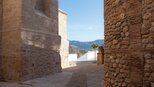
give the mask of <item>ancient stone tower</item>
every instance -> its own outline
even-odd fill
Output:
[[[154,35],[154,0],[105,0],[105,60],[104,71],[105,69],[104,76],[104,86],[107,87],[154,87]]]
[[[34,78],[39,77],[56,72],[60,72],[61,70],[61,64],[59,52],[60,42],[60,37],[58,34],[58,4],[57,0],[4,0],[0,0],[0,54],[1,52],[0,59],[0,79],[8,81],[9,80],[15,81],[26,80]]]

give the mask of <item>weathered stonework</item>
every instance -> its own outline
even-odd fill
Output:
[[[52,73],[61,71],[61,64],[59,52],[60,44],[60,37],[58,34],[58,0],[0,0],[0,62],[0,79],[7,81],[21,81],[43,76]],[[104,87],[154,87],[154,0],[105,0],[105,43],[104,50],[105,48],[104,73]]]
[[[1,38],[2,25],[2,0],[0,0],[0,41],[1,41],[2,37]],[[1,66],[2,63],[1,56],[0,55],[0,67],[0,71],[2,70],[2,64]],[[1,80],[2,78],[2,72],[0,72],[0,77]],[[1,55],[1,42],[0,42],[0,54]]]
[[[143,5],[142,3],[143,13],[142,11],[143,18],[143,22],[141,32],[142,44],[142,48],[144,51],[143,50],[144,64],[144,87],[149,87],[147,86],[151,85],[151,87],[154,87],[154,0],[144,0],[142,1]]]
[[[107,87],[150,87],[152,86],[147,86],[153,83],[154,82],[153,77],[154,71],[154,62],[153,64],[154,58],[153,59],[154,49],[154,38],[153,25],[152,27],[154,20],[154,1],[152,0],[105,0],[105,52],[105,57],[104,72],[105,76],[104,81],[104,86]]]
[[[60,50],[61,60],[61,64],[62,68],[66,68],[69,67],[68,55],[69,53],[69,42],[67,36],[67,14],[63,11],[59,9],[59,15],[58,13],[59,17],[59,34],[61,37],[61,43]]]
[[[59,52],[60,42],[60,37],[58,34],[58,1],[56,0],[14,0],[13,2],[10,0],[0,0],[1,1],[3,1],[3,5],[0,9],[3,8],[3,12],[0,16],[3,16],[1,20],[3,23],[0,27],[2,26],[2,38],[1,43],[2,43],[0,47],[2,47],[1,53],[0,64],[1,66],[0,77],[7,81],[9,80],[14,81],[21,81],[43,76],[49,74],[62,71],[61,70],[61,64]]]

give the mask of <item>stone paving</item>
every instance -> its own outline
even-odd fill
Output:
[[[31,80],[25,82],[17,83],[0,82],[0,87],[102,87],[102,83],[103,75],[102,77],[103,69],[103,65],[97,65],[93,63],[86,63],[88,64],[84,63],[86,64],[79,64],[75,67],[74,67],[63,69],[63,71],[64,72],[53,75],[51,75],[41,78],[39,78]]]

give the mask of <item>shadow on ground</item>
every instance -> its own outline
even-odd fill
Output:
[[[0,83],[0,87],[102,87],[103,71],[103,65],[96,65],[98,64],[91,62],[85,63],[81,62],[83,63],[78,63],[77,66],[64,69],[62,73],[55,74],[53,75],[49,75],[44,77],[31,80],[25,82],[17,83],[1,82]]]

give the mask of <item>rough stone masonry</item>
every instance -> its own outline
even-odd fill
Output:
[[[105,0],[105,50],[104,79],[104,86],[107,87],[154,87],[154,0]]]
[[[30,79],[46,75],[55,72],[61,71],[60,62],[60,56],[58,51],[60,43],[60,38],[58,35],[58,11],[57,0],[12,0],[0,0],[0,36],[0,55],[0,78],[7,81],[10,80],[17,81]],[[104,87],[154,87],[154,0],[105,0],[105,45],[104,76]]]
[[[10,81],[19,81],[31,79],[53,73],[62,71],[61,70],[61,62],[59,53],[60,41],[61,38],[58,34],[58,1],[56,0],[4,0],[0,0],[0,55],[0,78],[1,80]]]

